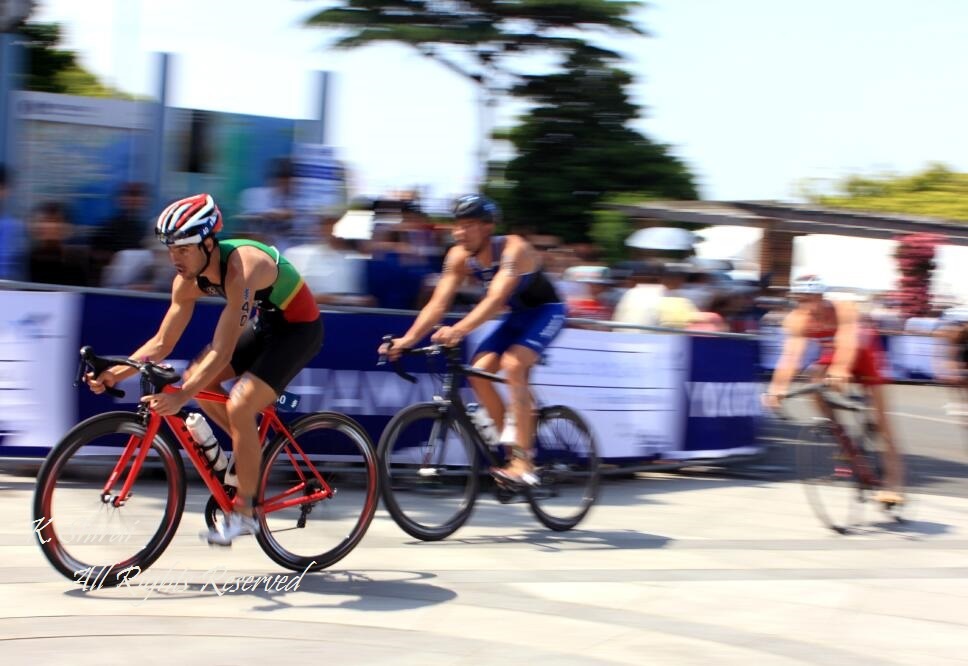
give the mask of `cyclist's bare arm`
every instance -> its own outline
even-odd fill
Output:
[[[495,316],[507,305],[510,298],[521,279],[521,275],[535,270],[537,260],[528,243],[518,236],[508,236],[507,244],[501,257],[499,270],[492,281],[484,298],[463,318],[453,326],[465,335]]]
[[[256,292],[272,284],[276,279],[278,270],[274,262],[264,253],[254,248],[243,247],[236,250],[229,259],[224,284],[226,303],[218,320],[211,345],[199,361],[192,375],[182,386],[181,394],[186,401],[210,384],[229,363],[240,336],[248,325]]]
[[[785,394],[788,390],[793,378],[798,372],[807,347],[808,341],[805,335],[806,321],[807,317],[805,313],[795,310],[787,315],[783,324],[783,329],[786,335],[782,352],[776,366],[768,391],[769,396],[779,396]]]
[[[194,282],[186,280],[179,275],[174,278],[170,305],[155,335],[129,356],[140,361],[148,360],[156,362],[163,360],[171,353],[192,318],[195,302],[203,295]],[[94,393],[102,393],[105,386],[111,386],[138,371],[126,366],[116,366],[105,371],[96,378],[88,374],[88,382]]]
[[[837,329],[834,340],[834,354],[829,370],[829,374],[839,376],[846,380],[850,376],[850,372],[857,354],[859,342],[859,318],[856,306],[852,302],[834,301],[837,319]]]
[[[454,246],[448,252],[445,258],[442,275],[436,286],[430,299],[418,315],[408,331],[400,338],[393,340],[392,347],[403,348],[411,347],[421,340],[444,316],[451,304],[458,289],[468,274],[467,265],[467,252],[460,246]],[[386,349],[381,346],[381,353],[387,353]]]

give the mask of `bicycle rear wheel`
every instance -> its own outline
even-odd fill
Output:
[[[825,526],[843,535],[861,522],[863,513],[863,502],[866,491],[851,459],[844,451],[833,433],[831,423],[826,419],[817,419],[815,423],[803,426],[797,440],[796,459],[798,474],[811,507],[816,515]],[[853,438],[855,446],[861,447],[863,460],[875,474],[879,473],[877,457],[873,452],[864,450],[867,444],[863,435]]]
[[[589,427],[579,415],[570,408],[562,406],[554,406],[541,409],[538,416],[536,427],[534,464],[541,484],[529,490],[528,497],[531,508],[537,519],[550,530],[563,531],[574,528],[588,513],[598,496],[600,485],[600,461],[596,443]]]
[[[130,473],[135,456],[130,457],[106,495],[102,493],[127,444],[133,440],[140,449],[146,430],[139,415],[128,412],[111,412],[88,419],[71,430],[49,454],[38,475],[33,508],[35,529],[43,554],[61,574],[88,587],[113,587],[143,572],[161,555],[177,531],[185,501],[185,473],[178,446],[166,431],[159,431],[152,442],[129,496],[123,503],[113,501]]]
[[[277,436],[265,450],[260,483],[261,531],[257,538],[265,553],[279,565],[297,571],[317,571],[331,566],[349,554],[365,535],[375,513],[378,501],[378,472],[374,448],[365,430],[352,418],[338,413],[320,412],[301,417],[290,424],[289,429],[298,446],[294,447],[284,435]],[[326,485],[332,490],[332,496],[319,497]]]
[[[397,525],[411,536],[426,541],[440,540],[450,535],[466,522],[473,510],[479,487],[479,454],[459,424],[443,406],[433,403],[422,403],[403,409],[389,422],[382,435],[378,448],[384,504]]]

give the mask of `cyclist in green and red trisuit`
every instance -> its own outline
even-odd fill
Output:
[[[260,464],[260,450],[255,416],[275,401],[287,385],[318,352],[322,345],[323,329],[318,307],[300,275],[275,248],[250,240],[218,240],[214,235],[222,229],[222,215],[210,195],[200,194],[173,202],[159,215],[155,232],[168,247],[169,255],[177,274],[173,280],[171,304],[156,334],[132,354],[131,358],[160,362],[170,354],[189,323],[197,300],[209,294],[226,298],[226,304],[215,329],[213,340],[185,372],[183,385],[178,392],[146,396],[142,399],[161,415],[175,415],[201,390],[224,392],[220,384],[238,376],[225,404],[203,403],[203,410],[232,437],[239,485],[232,512],[226,518],[221,530],[208,533],[209,544],[229,545],[236,536],[256,533],[259,529],[253,506]],[[137,371],[119,365],[96,376],[88,375],[90,387],[96,394]]]

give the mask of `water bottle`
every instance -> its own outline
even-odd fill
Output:
[[[489,415],[485,407],[476,403],[471,403],[467,405],[467,412],[486,443],[490,446],[496,446],[499,438],[499,434],[493,420]]]
[[[225,455],[217,441],[210,426],[201,414],[196,412],[189,415],[185,420],[186,426],[194,440],[211,464],[215,471],[220,471],[226,468],[227,462]]]

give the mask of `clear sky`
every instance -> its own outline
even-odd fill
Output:
[[[968,134],[962,130],[968,111],[963,72],[968,71],[968,2],[947,0],[655,0],[635,16],[652,37],[608,42],[628,55],[627,67],[638,81],[630,92],[645,109],[639,128],[658,141],[670,144],[697,174],[704,199],[794,199],[802,179],[835,179],[849,173],[909,172],[935,160],[968,171]],[[299,118],[314,117],[318,93],[313,71],[333,70],[330,141],[354,171],[360,192],[374,194],[386,189],[426,185],[435,197],[448,197],[472,186],[477,122],[475,90],[455,74],[403,47],[383,46],[338,53],[326,49],[327,33],[301,27],[301,20],[327,4],[310,0],[42,0],[39,18],[65,24],[68,45],[80,51],[83,64],[110,83],[132,92],[151,94],[155,78],[151,55],[162,50],[177,53],[171,102],[177,106]]]

